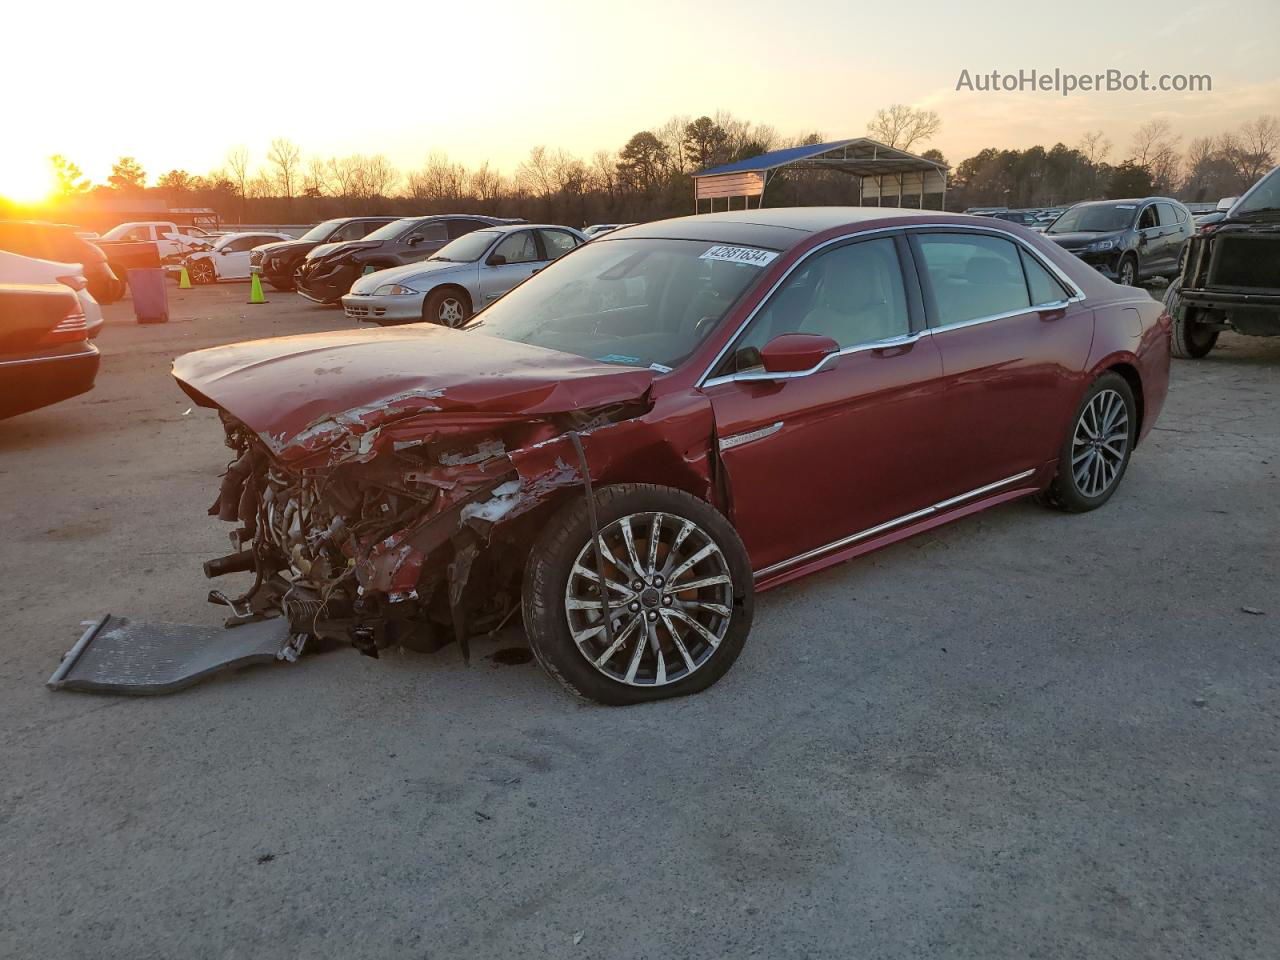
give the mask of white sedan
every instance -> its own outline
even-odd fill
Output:
[[[242,280],[250,278],[250,252],[254,247],[264,244],[297,238],[285,233],[256,231],[231,233],[218,237],[207,250],[191,254],[183,260],[193,284],[209,284],[221,280]]]
[[[60,283],[74,290],[79,300],[86,319],[87,334],[90,339],[95,338],[101,330],[104,320],[101,307],[89,292],[81,264],[51,261],[0,251],[0,283],[11,284],[51,284]]]

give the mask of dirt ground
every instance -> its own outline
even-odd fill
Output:
[[[226,551],[226,526],[205,515],[227,457],[214,413],[192,407],[167,374],[175,354],[217,343],[346,327],[342,314],[274,291],[267,306],[249,306],[244,284],[174,293],[171,324],[137,327],[128,302],[108,307],[100,378],[91,394],[0,423],[0,593],[8,623],[0,647],[0,956],[16,958],[687,957],[1276,958],[1280,947],[1280,343],[1230,337],[1205,361],[1175,363],[1169,406],[1108,507],[1073,517],[1017,502],[762,596],[745,654],[722,683],[699,697],[620,711],[576,704],[531,664],[499,666],[492,653],[522,643],[518,630],[480,648],[470,669],[455,650],[367,659],[349,650],[243,672],[170,697],[143,699],[51,692],[43,684],[87,620],[108,612],[144,619],[216,624],[200,562]]]

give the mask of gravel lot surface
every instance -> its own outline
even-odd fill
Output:
[[[467,669],[453,646],[431,656],[399,653],[374,661],[347,650],[232,675],[168,698],[140,699],[52,692],[42,686],[87,619],[109,612],[144,619],[216,624],[199,563],[226,550],[226,526],[204,515],[227,457],[214,413],[191,407],[167,374],[174,355],[211,344],[347,326],[341,314],[274,291],[267,306],[248,306],[244,284],[173,293],[173,323],[137,327],[128,301],[109,307],[98,386],[86,396],[0,423],[0,563],[7,628],[0,653],[0,956],[7,958],[701,957],[1276,958],[1280,949],[1280,343],[1227,336],[1206,361],[1176,362],[1169,405],[1109,506],[1086,516],[1063,516],[1024,502],[1005,506],[762,596],[745,654],[722,683],[699,697],[626,710],[574,703],[532,664],[500,666],[491,654],[523,643],[518,629],[481,648]]]

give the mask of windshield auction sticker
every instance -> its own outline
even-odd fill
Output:
[[[730,262],[761,267],[765,266],[771,262],[778,256],[777,252],[754,248],[728,245],[715,245],[701,255],[699,259]]]

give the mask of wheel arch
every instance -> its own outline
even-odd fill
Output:
[[[1142,377],[1136,365],[1127,359],[1123,359],[1114,361],[1098,370],[1094,378],[1108,372],[1114,372],[1123,378],[1129,385],[1133,394],[1135,403],[1137,420],[1134,435],[1134,442],[1135,448],[1143,434],[1143,430],[1145,414],[1145,401]]]
[[[424,292],[424,300],[435,294],[446,291],[456,292],[462,295],[470,309],[474,310],[474,301],[469,291],[463,286],[457,283],[445,281],[432,286]]]

